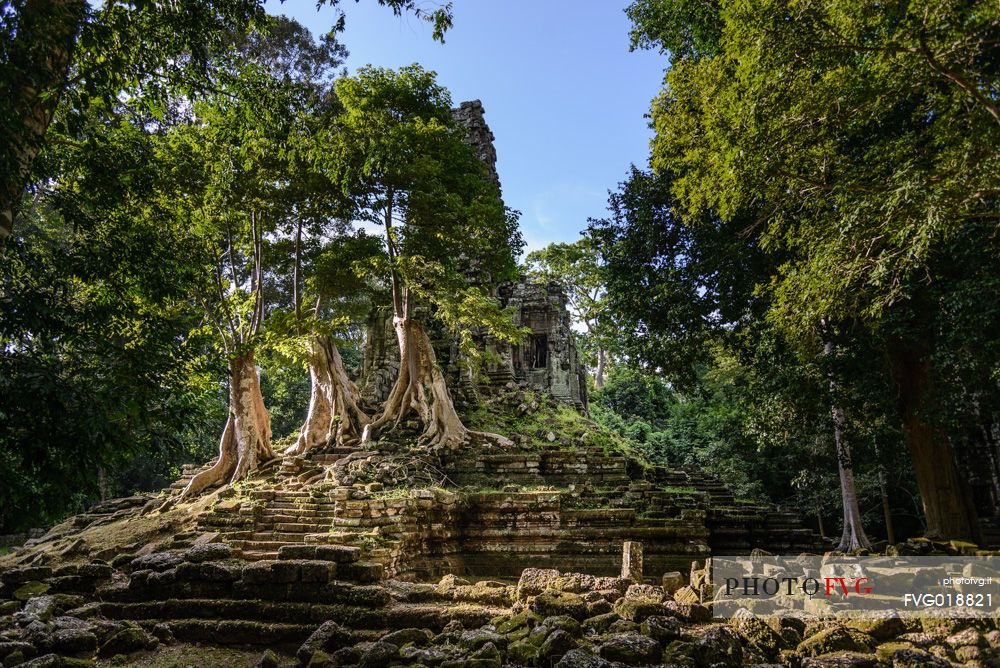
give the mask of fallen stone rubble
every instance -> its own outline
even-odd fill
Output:
[[[1000,620],[906,619],[895,617],[839,622],[802,614],[763,618],[746,611],[732,620],[714,622],[697,585],[705,571],[694,568],[690,574],[667,573],[657,585],[620,577],[603,577],[545,569],[525,569],[517,583],[485,580],[471,582],[450,574],[435,584],[391,580],[367,584],[330,579],[337,569],[357,564],[351,550],[289,554],[285,560],[239,562],[225,545],[216,544],[134,558],[123,572],[98,561],[59,567],[25,566],[0,572],[0,664],[6,667],[146,665],[160,652],[174,645],[199,643],[258,648],[261,666],[347,667],[420,666],[431,668],[501,668],[505,666],[588,668],[628,666],[684,666],[694,668],[783,665],[794,668],[1000,666]],[[158,587],[162,601],[142,594]]]

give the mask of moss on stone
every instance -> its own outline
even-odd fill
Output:
[[[906,627],[901,618],[897,616],[889,616],[885,617],[854,619],[848,621],[844,624],[850,628],[859,630],[871,636],[879,641],[886,641],[899,635],[906,631]]]
[[[760,619],[752,616],[736,617],[732,622],[734,628],[746,641],[748,645],[758,650],[765,656],[771,658],[775,657],[780,650],[788,648],[782,636],[776,632]]]
[[[38,581],[32,581],[24,584],[13,592],[13,597],[19,601],[26,601],[34,597],[42,595],[49,591],[50,585],[46,583]]]
[[[522,640],[520,640],[510,645],[508,649],[508,658],[512,663],[528,666],[533,666],[537,664],[540,655],[540,651],[539,647],[532,643]]]
[[[570,592],[552,591],[546,591],[536,596],[532,604],[532,610],[543,618],[553,616],[567,615],[581,621],[587,617],[588,608],[586,602],[578,595]]]
[[[874,643],[870,636],[857,630],[837,625],[820,631],[802,641],[797,648],[797,651],[804,655],[815,656],[841,651],[856,652],[871,652]]]

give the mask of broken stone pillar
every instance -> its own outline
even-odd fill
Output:
[[[637,541],[625,541],[623,547],[623,553],[621,577],[635,581],[637,583],[643,583],[643,550],[642,543]]]
[[[499,177],[496,168],[497,156],[494,144],[495,137],[486,122],[484,109],[480,100],[462,101],[460,107],[451,110],[455,120],[467,130],[469,143],[476,149],[478,156],[486,166],[491,179],[496,185],[500,185]]]
[[[693,561],[689,578],[690,588],[698,593],[699,600],[703,602],[712,598],[712,558],[706,558],[703,566],[697,561]]]

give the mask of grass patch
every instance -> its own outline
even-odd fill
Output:
[[[417,488],[401,487],[396,488],[384,489],[377,492],[373,492],[369,493],[369,498],[375,500],[397,500],[409,498],[411,495],[411,491]]]
[[[116,666],[151,668],[183,668],[189,666],[198,666],[204,668],[253,668],[257,666],[266,648],[252,649],[235,648],[206,645],[173,644],[162,645],[153,652],[134,655],[125,660],[103,659],[98,661],[96,665],[100,668]],[[278,657],[285,662],[293,660],[291,655],[278,652]]]
[[[546,438],[549,433],[555,434],[555,444],[565,443],[562,448],[572,451],[585,447],[599,449],[607,456],[624,455],[645,469],[652,465],[649,459],[626,439],[619,434],[594,422],[578,412],[572,407],[554,400],[545,393],[533,391],[523,391],[523,401],[517,402],[518,393],[506,393],[491,397],[484,397],[475,408],[462,417],[471,429],[496,433],[509,437],[527,436],[534,445],[541,447],[553,444]],[[537,408],[519,415],[518,403],[530,406],[537,404]]]

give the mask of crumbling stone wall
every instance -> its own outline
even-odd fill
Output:
[[[368,317],[359,386],[363,400],[370,406],[381,405],[387,398],[397,377],[399,368],[399,355],[397,338],[392,325],[392,314],[388,309],[374,308]]]

